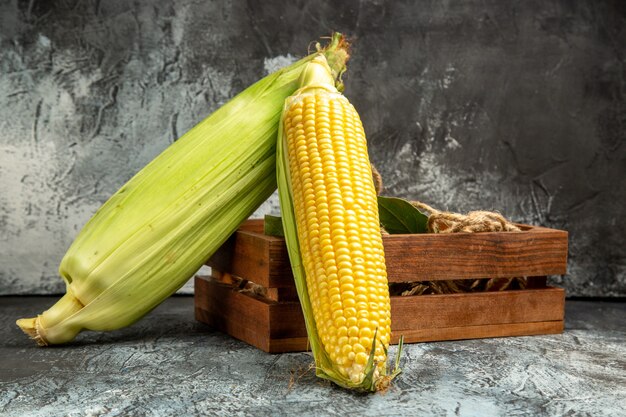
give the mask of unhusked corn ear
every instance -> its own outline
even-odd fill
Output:
[[[111,330],[132,324],[178,289],[227,238],[276,188],[275,173],[276,136],[284,100],[298,88],[300,75],[310,56],[261,80],[247,89],[188,132],[138,173],[105,203],[81,231],[67,252],[60,265],[60,273],[66,283],[66,294],[51,308],[35,318],[17,320],[17,324],[41,345],[64,343],[72,340],[80,330]],[[330,45],[322,51],[337,62],[336,74],[343,72],[346,55],[341,35],[335,34]]]
[[[376,195],[363,127],[358,114],[349,101],[334,88],[326,60],[321,56],[311,61],[303,73],[302,88],[286,101],[279,147],[279,190],[287,240],[296,280],[302,280],[298,295],[308,299],[308,303],[303,303],[309,334],[315,329],[312,344],[318,367],[318,374],[343,386],[368,390],[374,389],[386,376],[386,353],[390,338],[391,310],[383,247],[378,215]]]

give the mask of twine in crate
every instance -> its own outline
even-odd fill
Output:
[[[412,205],[420,210],[429,212],[427,227],[429,233],[453,233],[464,232],[468,233],[485,232],[513,232],[522,230],[497,212],[483,211],[472,211],[467,214],[440,211],[424,203],[417,201],[411,201]],[[404,296],[428,294],[443,294],[465,292],[488,291],[498,291],[512,289],[522,289],[527,287],[527,278],[492,278],[487,279],[452,280],[448,281],[430,281],[403,283],[394,283],[390,284],[391,295],[400,295]],[[372,165],[373,178],[377,194],[381,192],[383,188],[382,177],[376,168]]]
[[[415,207],[422,210],[430,212],[427,225],[428,231],[433,233],[480,232],[522,231],[519,227],[506,219],[500,214],[496,212],[482,211],[472,211],[465,215],[457,213],[439,211],[424,203],[417,201],[412,201],[411,204]]]

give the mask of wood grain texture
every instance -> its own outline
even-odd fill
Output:
[[[195,277],[195,314],[196,320],[203,322],[217,329],[267,352],[277,353],[287,351],[276,348],[280,345],[277,340],[298,336],[306,338],[306,332],[304,321],[299,302],[277,302],[237,291],[231,286],[217,281],[210,277]]]
[[[484,278],[498,278],[546,275],[561,275],[566,273],[567,253],[567,232],[563,231],[531,226],[527,230],[519,232],[501,232],[401,235],[385,236],[384,240],[386,261],[388,268],[390,282]]]
[[[397,344],[401,335],[404,337],[404,343],[413,343],[439,341],[459,340],[502,337],[525,336],[548,334],[558,334],[563,332],[565,322],[557,320],[558,321],[549,321],[518,323],[495,324],[472,326],[450,327],[409,330],[403,330],[392,334],[392,344]]]
[[[256,219],[246,221],[214,254],[205,264],[220,271],[227,271],[242,278],[250,280],[258,284],[269,288],[294,287],[292,274],[284,239],[263,234],[263,220]]]
[[[460,279],[556,275],[566,274],[568,243],[568,235],[566,231],[523,225],[525,230],[518,232],[501,232],[401,235],[387,235],[383,237],[389,282]],[[256,220],[247,222],[209,260],[206,264],[222,271],[226,271],[268,287],[278,287],[293,286],[293,277],[290,269],[287,251],[283,239],[264,235],[262,231],[262,223]]]
[[[241,294],[225,284],[214,282],[210,285],[202,285],[209,283],[209,278],[203,279],[195,278],[195,314],[196,320],[203,322],[221,331],[253,345],[265,351],[269,351],[269,339],[270,333],[269,310],[265,303],[251,297],[247,297],[246,302],[242,302]]]
[[[392,343],[397,343],[399,336],[404,335],[406,343],[447,340],[559,333],[563,330],[564,292],[563,288],[547,288],[511,291],[441,295],[391,297],[392,315]],[[195,280],[196,291],[195,300],[196,319],[216,328],[267,352],[274,353],[304,350],[308,348],[303,316],[298,302],[279,302],[237,291],[231,286],[208,277],[197,276]]]
[[[392,313],[392,331],[471,326],[548,321],[562,321],[564,308],[564,290],[560,288],[547,288],[541,289],[517,290],[507,291],[415,296],[404,297],[400,296],[392,297],[391,301]]]

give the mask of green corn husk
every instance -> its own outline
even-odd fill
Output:
[[[262,79],[238,95],[175,142],[133,177],[103,205],[81,231],[62,260],[59,271],[66,283],[66,293],[57,303],[37,317],[17,320],[17,325],[40,345],[57,344],[71,341],[82,330],[114,330],[134,323],[182,286],[203,263],[276,188],[275,167],[276,137],[284,100],[298,88],[298,79],[303,68],[316,53]],[[324,49],[317,48],[334,63],[333,70],[338,84],[348,56],[342,34],[334,34],[329,45]]]

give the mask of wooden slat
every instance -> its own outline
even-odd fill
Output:
[[[564,321],[549,321],[545,322],[516,323],[489,325],[442,328],[436,329],[406,330],[394,333],[392,336],[391,344],[397,344],[399,340],[400,336],[404,336],[404,343],[416,343],[438,341],[444,341],[517,336],[526,336],[550,334],[559,334],[563,332],[564,325]],[[294,337],[296,338],[272,339],[270,342],[270,347],[267,353],[280,353],[306,351],[310,350],[307,337]]]
[[[272,353],[277,353],[296,352],[309,351],[310,347],[309,342],[307,337],[299,337],[295,338],[274,339],[270,341],[270,349],[265,352]]]
[[[555,275],[562,275],[566,273],[568,235],[565,231],[522,225],[526,230],[519,232],[500,232],[404,235],[391,235],[383,237],[389,282],[483,278]],[[243,228],[236,232],[231,239],[217,251],[207,264],[220,270],[227,271],[267,287],[289,287],[294,285],[286,249],[283,238],[265,236],[259,229],[263,225],[256,220],[244,223]]]
[[[250,225],[247,221],[244,229],[240,229],[225,242],[205,264],[221,271],[227,271],[248,280],[252,280],[258,284],[269,288],[294,287],[291,269],[285,244],[282,238],[267,236],[262,233],[247,229],[254,228],[254,224]]]
[[[435,341],[462,340],[471,339],[500,337],[525,336],[548,334],[558,334],[563,332],[564,323],[561,319],[554,321],[529,322],[525,323],[511,323],[473,326],[451,327],[410,330],[403,330],[392,334],[392,344],[397,344],[400,336],[404,336],[404,343],[413,343]]]
[[[219,282],[210,277],[195,276],[195,311],[196,319],[266,351],[270,351],[271,340],[289,337],[293,335],[306,337],[306,332],[304,320],[299,302],[276,302],[263,298],[233,290],[232,286]]]
[[[407,343],[416,342],[555,333],[563,332],[564,289],[549,288],[496,292],[400,297],[392,297],[392,331],[394,344],[400,335],[404,335]],[[196,277],[196,318],[237,338],[271,353],[306,350],[306,331],[299,302],[275,302],[235,291],[229,286],[206,277]]]
[[[563,320],[564,302],[564,290],[560,288],[537,289],[434,295],[403,297],[392,297],[391,303],[392,311],[392,331],[426,329],[469,326]]]
[[[567,257],[567,232],[536,227],[532,227],[528,230],[520,232],[500,232],[403,235],[386,236],[384,239],[385,253],[390,282],[482,278],[497,278],[565,274]]]
[[[270,331],[269,320],[269,310],[266,303],[249,296],[244,296],[240,293],[232,290],[227,285],[215,282],[211,282],[209,277],[195,277],[195,312],[196,320],[203,322],[221,331],[255,346],[262,350],[269,351],[269,335]]]
[[[271,340],[297,336],[306,337],[306,329],[300,302],[282,302],[271,305],[269,310],[270,330],[269,334]]]

